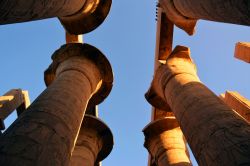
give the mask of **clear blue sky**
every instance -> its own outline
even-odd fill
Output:
[[[113,151],[103,162],[103,166],[146,166],[148,153],[143,146],[144,141],[144,137],[141,131],[150,122],[150,113],[151,107],[144,98],[144,94],[148,89],[152,79],[155,43],[155,1],[136,0],[130,0],[122,1],[114,0],[111,11],[105,22],[96,30],[84,36],[84,41],[97,47],[107,56],[112,65],[115,77],[114,86],[112,91],[108,98],[100,105],[99,110],[100,116],[109,126],[114,134],[115,144]],[[1,55],[0,68],[1,74],[0,83],[0,94],[3,94],[10,89],[15,88],[21,88],[29,91],[30,97],[32,101],[45,89],[43,78],[43,72],[51,62],[50,58],[53,52],[65,43],[64,35],[64,31],[57,18],[19,24],[5,25],[0,26],[0,45]],[[223,93],[227,90],[234,90],[239,92],[245,97],[250,98],[250,76],[249,78],[250,65],[233,58],[234,46],[237,41],[249,41],[250,30],[248,27],[203,21],[199,21],[195,36],[190,37],[180,30],[175,28],[174,45],[183,45],[191,47],[192,56],[197,65],[199,75],[201,80],[212,90],[217,94]],[[15,116],[13,116],[5,122],[10,124]]]

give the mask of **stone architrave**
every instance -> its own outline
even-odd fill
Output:
[[[83,119],[87,104],[98,105],[108,95],[112,87],[113,77],[111,66],[105,56],[96,48],[87,44],[70,44],[64,45],[52,55],[53,62],[45,72],[45,81],[48,88],[43,91],[40,95],[20,117],[5,131],[1,137],[0,146],[0,165],[5,165],[12,166],[16,165],[23,166],[60,166],[69,164],[71,154],[73,150],[81,124]]]
[[[189,158],[189,154],[183,134],[176,119],[172,116],[173,117],[167,117],[156,120],[152,122],[143,129],[143,130],[145,137],[145,141],[144,145],[147,149],[149,152],[151,156],[151,162],[158,166],[190,166],[192,165]]]
[[[0,3],[0,25],[5,24],[16,23],[37,20],[55,17],[59,17],[62,24],[67,31],[72,34],[82,34],[87,33],[93,30],[99,26],[105,19],[109,12],[113,0],[51,0],[32,0],[26,1],[14,0],[8,1],[10,0],[2,0]]]
[[[250,2],[243,0],[159,0],[161,5],[169,19],[179,27],[184,30],[191,35],[194,33],[194,29],[197,19],[201,19],[219,22],[230,23],[250,26],[250,19],[249,15],[250,11]]]
[[[29,96],[27,91],[19,89],[13,89],[9,91],[2,96],[0,96],[0,130],[4,130],[5,128],[4,120],[15,110],[17,111],[17,115],[19,116],[20,115],[27,109],[30,104]]]
[[[245,62],[250,63],[250,42],[238,42],[237,44],[236,42],[235,49],[234,57]]]
[[[91,166],[98,165],[98,163],[108,156],[111,151],[113,147],[113,136],[111,131],[106,124],[96,117],[89,115],[85,115],[77,140],[74,150],[72,154],[70,162],[70,166]]]
[[[250,101],[241,95],[237,92],[233,91],[226,91],[225,95],[221,95],[220,98],[231,108],[235,111],[243,118],[247,121],[250,122]]]
[[[250,125],[240,117],[217,96],[204,85],[200,81],[196,72],[196,67],[191,59],[189,47],[177,46],[167,60],[165,64],[160,66],[157,71],[153,81],[151,87],[146,96],[149,102],[153,96],[159,96],[168,103],[176,118],[186,139],[190,146],[199,165],[225,165],[229,166],[234,165],[250,165]]]

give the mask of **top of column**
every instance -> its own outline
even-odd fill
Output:
[[[53,62],[45,72],[44,78],[46,86],[48,86],[53,82],[56,77],[56,71],[59,65],[64,61],[65,61],[70,58],[76,56],[83,57],[89,59],[98,69],[101,75],[102,82],[98,90],[91,98],[88,104],[89,108],[93,107],[96,105],[101,103],[109,94],[112,88],[113,84],[113,75],[112,68],[108,60],[102,52],[93,46],[89,45],[90,44],[75,43],[71,43],[69,44],[65,44],[52,55]]]
[[[196,67],[191,58],[190,53],[191,55],[190,50],[188,47],[177,45],[170,55],[166,61],[166,64],[161,64],[157,70],[155,77],[148,91],[145,95],[145,97],[149,103],[155,107],[155,108],[170,112],[171,110],[168,103],[166,102],[165,97],[162,90],[162,87],[158,86],[161,84],[166,85],[169,80],[173,78],[174,75],[177,75],[184,72],[184,73],[188,73],[192,75],[196,75]],[[167,70],[165,70],[166,66],[169,66]],[[162,82],[160,81],[164,80],[167,82]],[[190,63],[185,63],[187,61]]]

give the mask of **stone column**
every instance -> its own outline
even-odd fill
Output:
[[[189,155],[183,135],[178,123],[175,118],[176,117],[171,116],[173,117],[168,117],[162,118],[152,122],[143,129],[143,130],[145,137],[145,141],[144,145],[148,150],[151,155],[153,162],[154,163],[158,166],[190,166],[192,165],[189,159]]]
[[[250,19],[249,15],[250,11],[250,1],[240,0],[185,0],[159,0],[160,3],[170,20],[172,20],[176,25],[185,30],[190,34],[193,34],[192,27],[196,26],[195,25],[195,20],[200,19],[208,20],[213,21],[220,22],[237,24],[244,25],[250,25]]]
[[[111,151],[113,147],[113,138],[111,130],[110,130],[106,124],[99,119],[93,116],[89,115],[85,115],[77,140],[70,162],[70,166],[92,166],[96,165],[101,161],[108,156]]]
[[[149,102],[153,96],[159,96],[168,103],[176,118],[200,166],[201,165],[250,165],[250,125],[240,117],[219,98],[204,85],[200,81],[197,75],[195,66],[190,57],[190,51],[187,47],[177,46],[170,56],[167,60],[166,63],[158,68],[150,89],[146,96]]]
[[[165,128],[164,124],[168,124],[177,123],[176,120],[173,121],[174,116],[171,110],[165,100],[156,97],[154,100],[158,107],[152,107],[151,122],[144,130],[145,140],[145,146],[148,150],[150,152],[148,165],[151,166],[160,164],[163,165],[171,165],[176,164],[180,165],[183,164],[183,161],[187,161],[186,163],[191,165],[189,159],[189,155],[187,150],[181,155],[177,157],[179,158],[173,157],[173,152],[183,152],[183,150],[175,149],[176,145],[171,151],[169,148],[169,144],[173,143],[173,141],[169,141],[169,134],[173,130],[177,133],[172,135],[176,140],[174,141],[180,142],[179,147],[186,150],[185,139],[182,135],[182,131],[180,130],[178,125],[174,127],[179,129],[177,130]],[[165,13],[162,12],[162,8],[161,8],[158,3],[157,8],[157,25],[156,40],[155,57],[154,74],[156,73],[156,69],[160,66],[160,64],[165,62],[167,58],[172,51],[173,34],[174,26],[172,22],[166,17]],[[153,127],[160,127],[165,130],[160,131],[159,129]],[[156,145],[152,151],[152,146],[155,146],[155,142],[160,143]],[[158,131],[158,132],[151,135],[147,133],[155,132]],[[161,135],[167,135],[163,140]],[[164,151],[164,153],[158,154],[158,152],[161,152]],[[159,162],[158,159],[161,155],[161,159]],[[164,126],[158,126],[158,124],[162,124]]]
[[[87,105],[95,105],[100,103],[110,92],[112,85],[113,78],[111,66],[103,54],[96,48],[87,44],[82,44],[68,44],[63,46],[52,55],[53,62],[45,72],[45,82],[48,87],[31,105],[4,133],[0,141],[0,165],[6,165],[10,166],[14,165],[33,166],[59,166],[63,165],[67,166],[69,162],[83,118]]]
[[[61,22],[65,28],[69,33],[76,34],[81,34],[89,32],[93,30],[101,24],[104,20],[108,14],[111,6],[112,0],[62,0],[28,0],[30,1],[24,0],[2,0],[0,3],[0,25],[5,24],[16,23],[44,19],[54,17],[59,17]]]

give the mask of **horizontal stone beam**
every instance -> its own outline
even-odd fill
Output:
[[[250,43],[248,42],[238,42],[237,44],[236,42],[235,49],[234,57],[245,62],[250,63]]]
[[[155,57],[157,58],[155,64],[156,69],[159,65],[159,61],[164,63],[169,55],[171,54],[172,48],[173,38],[174,26],[172,22],[167,18],[165,13],[163,12],[161,7],[158,7],[157,12],[158,16],[157,17],[157,23],[156,42],[156,48]]]
[[[225,95],[221,95],[220,98],[230,107],[242,117],[249,122],[250,122],[250,101],[241,95],[237,92],[233,91],[226,91]]]
[[[0,127],[1,130],[5,129],[4,123],[3,120],[4,120],[15,110],[17,110],[17,114],[20,115],[24,110],[25,112],[26,108],[30,105],[29,94],[28,96],[28,91],[23,91],[20,89],[13,89],[9,91],[2,96],[0,96],[0,120],[2,121],[1,124],[2,124]]]
[[[30,105],[29,94],[28,96],[28,91],[24,91],[20,89],[13,89],[9,91],[2,96],[0,96],[0,117],[1,119],[5,119],[12,112],[23,104],[25,105],[25,109]]]

